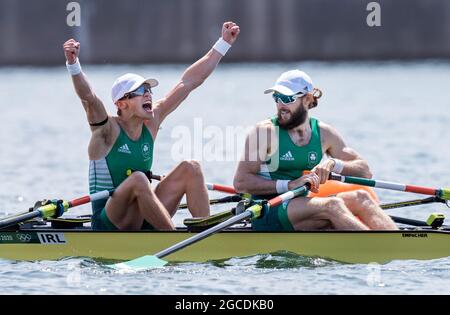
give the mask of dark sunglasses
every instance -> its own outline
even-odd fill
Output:
[[[135,90],[130,92],[126,93],[122,99],[130,99],[138,96],[142,96],[146,93],[148,92],[148,93],[152,94],[152,91],[150,85],[146,84],[143,84]]]
[[[285,105],[288,105],[294,102],[299,98],[303,97],[304,95],[305,94],[301,93],[290,96],[275,92],[272,95],[273,98],[276,103],[280,102]]]

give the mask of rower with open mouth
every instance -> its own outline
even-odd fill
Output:
[[[196,161],[183,161],[164,177],[154,190],[146,175],[152,168],[154,144],[159,128],[164,119],[180,105],[194,89],[201,85],[214,70],[224,55],[238,37],[240,30],[238,25],[233,22],[225,22],[222,28],[222,35],[209,52],[188,68],[176,86],[162,99],[153,101],[152,91],[158,84],[157,79],[146,79],[137,74],[129,73],[120,76],[112,85],[112,100],[117,108],[117,116],[108,115],[103,102],[98,98],[81,68],[79,60],[80,43],[73,39],[68,40],[64,45],[64,51],[67,61],[67,68],[71,75],[75,90],[86,112],[92,133],[88,151],[90,162],[89,181],[91,194],[105,190],[115,190],[110,198],[93,202],[92,226],[94,230],[126,230],[157,229],[174,230],[174,224],[171,219],[174,215],[183,196],[186,195],[189,210],[194,217],[201,217],[209,215],[209,200],[201,167]]]

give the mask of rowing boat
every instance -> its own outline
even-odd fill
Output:
[[[163,265],[168,262],[202,262],[273,253],[282,251],[304,256],[319,257],[347,263],[384,263],[394,260],[406,260],[410,259],[425,260],[450,257],[450,226],[443,225],[445,217],[441,214],[432,214],[426,222],[390,216],[394,221],[401,224],[400,230],[341,231],[337,230],[326,230],[283,232],[254,232],[249,225],[250,218],[256,218],[269,208],[308,192],[309,188],[307,184],[289,191],[267,201],[255,201],[236,195],[215,200],[211,200],[211,204],[226,202],[238,202],[236,208],[204,218],[198,218],[196,225],[206,230],[199,233],[193,232],[191,224],[197,219],[184,220],[187,228],[178,228],[173,231],[93,231],[90,226],[90,218],[59,218],[68,209],[100,199],[109,197],[113,191],[103,191],[69,201],[39,202],[28,211],[0,220],[0,259],[21,260],[54,260],[70,257],[87,257],[104,260],[127,261],[113,265],[113,268],[145,269],[152,266]],[[448,204],[450,197],[450,189],[446,188],[437,189],[350,177],[333,175],[333,179],[346,183],[351,182],[362,185],[432,195],[430,198],[380,205],[381,209],[387,209],[439,202]],[[211,186],[214,191],[223,188]],[[227,189],[230,194],[234,192],[233,188]]]
[[[435,229],[427,227],[404,228],[398,231],[307,231],[285,232],[254,232],[248,226],[240,225],[225,230],[166,257],[169,262],[201,262],[226,259],[232,257],[241,257],[285,251],[304,256],[321,257],[347,263],[383,263],[400,259],[413,259],[424,260],[441,258],[450,256],[450,228]],[[175,231],[159,231],[113,232],[92,231],[88,225],[82,227],[58,229],[48,224],[0,231],[0,258],[14,260],[55,260],[67,257],[87,257],[104,260],[127,260],[160,250],[190,237],[197,233],[190,232],[185,228],[180,228]]]

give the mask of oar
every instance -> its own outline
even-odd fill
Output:
[[[413,206],[426,204],[433,203],[442,203],[447,204],[447,202],[439,197],[434,196],[429,198],[410,200],[411,201],[394,202],[385,204],[381,204],[380,207],[384,210]],[[429,224],[427,222],[401,217],[389,215],[394,222],[414,226],[428,226]]]
[[[193,228],[211,225],[211,224],[218,223],[227,219],[235,214],[235,209],[229,209],[217,213],[207,217],[189,218],[184,219],[183,223],[187,226]],[[428,197],[423,199],[416,199],[407,201],[395,202],[382,204],[378,205],[384,210],[427,204],[434,203],[442,203],[447,204],[445,200],[437,197]],[[390,216],[394,222],[416,226],[428,226],[427,222],[421,221],[400,217],[394,216]],[[228,197],[234,197],[233,195]]]
[[[428,223],[424,221],[421,221],[407,218],[394,216],[390,216],[391,219],[396,223],[404,224],[412,226],[424,227],[428,226]]]
[[[53,203],[41,206],[34,210],[0,220],[0,229],[2,229],[14,225],[39,217],[43,218],[56,217],[60,216],[70,208],[71,208],[85,204],[95,201],[105,199],[112,195],[113,191],[105,190],[89,195],[69,201],[62,201],[62,200],[55,204]]]
[[[450,188],[431,188],[419,186],[403,184],[399,183],[376,180],[357,177],[339,175],[332,173],[329,179],[339,181],[346,183],[367,186],[377,188],[399,191],[415,193],[435,196],[440,198],[444,200],[450,200]]]
[[[218,191],[233,194],[237,194],[237,192],[234,188],[234,187],[217,184],[210,183],[206,183],[206,185],[207,189],[213,191]]]
[[[271,208],[308,192],[309,188],[309,183],[306,184],[278,196],[266,202],[253,205],[248,208],[242,213],[235,216],[215,226],[176,244],[153,255],[147,255],[125,262],[112,265],[109,266],[115,269],[136,270],[136,271],[148,269],[154,267],[161,267],[167,264],[162,258],[193,244],[214,234],[230,226],[252,217],[257,218],[261,215],[263,207]]]
[[[380,207],[385,210],[389,210],[390,209],[406,207],[410,206],[414,206],[432,203],[442,203],[448,205],[447,201],[435,196],[431,197],[429,197],[422,199],[409,200],[409,201],[394,202],[385,204],[381,204]]]
[[[227,203],[231,203],[238,202],[245,198],[249,198],[251,196],[248,194],[234,194],[236,195],[227,196],[220,198],[214,199],[210,199],[208,204],[213,205]],[[189,206],[185,203],[179,205],[178,209],[184,209],[188,207]]]

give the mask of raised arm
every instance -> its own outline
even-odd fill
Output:
[[[223,24],[222,31],[222,37],[207,54],[190,66],[184,73],[179,83],[162,99],[156,102],[154,110],[155,115],[158,125],[173,111],[182,103],[190,93],[192,91],[203,83],[216,67],[228,48],[234,43],[238,36],[240,31],[239,26],[232,22],[227,22]]]
[[[80,50],[80,43],[73,39],[70,39],[64,43],[63,47],[68,67],[71,72],[72,81],[76,92],[82,103],[87,115],[87,119],[90,125],[92,130],[96,128],[94,125],[105,120],[108,116],[104,105],[101,100],[97,97],[89,83],[85,74],[81,70],[81,65],[80,67],[78,58]]]

